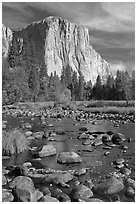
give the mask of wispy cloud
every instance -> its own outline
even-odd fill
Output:
[[[120,2],[106,2],[108,3],[102,2],[101,4],[103,9],[108,12],[110,16],[112,16],[122,21],[129,21],[134,22],[135,20],[135,3],[131,2],[133,3],[127,2],[124,3]]]
[[[109,48],[121,48],[130,49],[135,48],[135,34],[134,32],[128,33],[123,32],[119,33],[115,32],[111,33],[106,31],[107,32],[103,31],[91,30],[90,33],[90,40],[91,44],[96,44],[100,46],[101,49],[102,47]]]
[[[131,75],[132,71],[136,68],[135,67],[133,63],[126,63],[126,64],[121,61],[112,61],[114,62],[110,62],[109,64],[111,68],[111,70],[114,76],[116,76],[116,75],[117,70],[124,71],[128,71]]]
[[[13,29],[22,28],[28,24],[32,23],[34,21],[38,21],[45,18],[49,16],[60,16],[70,21],[75,23],[84,25],[88,27],[90,32],[90,42],[97,51],[106,59],[110,61],[118,60],[120,63],[115,62],[120,65],[122,69],[121,61],[125,64],[129,62],[134,64],[135,50],[135,3],[125,2],[127,3],[115,2],[60,2],[3,2],[3,10],[2,14],[3,18],[3,23],[9,27]]]
[[[118,2],[116,3],[112,2],[110,3],[106,2],[108,3],[101,3],[102,7],[102,8],[106,13],[106,15],[102,16],[97,16],[94,18],[86,22],[84,22],[85,24],[86,25],[93,29],[110,32],[119,32],[117,33],[124,32],[133,32],[135,29],[135,7],[134,3],[122,3]]]

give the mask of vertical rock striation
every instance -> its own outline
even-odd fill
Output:
[[[101,77],[103,82],[105,82],[107,78],[110,73],[110,68],[108,63],[104,60],[101,57],[92,47],[89,43],[89,35],[88,30],[86,27],[69,22],[59,17],[49,17],[41,21],[35,22],[28,26],[23,29],[18,30],[14,32],[13,36],[19,44],[19,49],[18,51],[20,54],[23,47],[27,46],[27,39],[31,42],[36,49],[36,53],[39,61],[40,62],[44,60],[47,68],[48,74],[55,71],[60,76],[63,67],[70,66],[72,70],[78,73],[81,71],[84,77],[85,81],[91,80],[93,84],[94,84],[98,75],[102,76]],[[7,43],[6,50],[9,49],[9,43],[12,35],[9,33],[5,39],[7,39]],[[4,55],[7,56],[7,50]],[[5,37],[5,32],[4,35]]]
[[[11,44],[12,40],[12,36],[13,36],[12,32],[9,28],[4,25],[2,25],[2,54],[3,58],[6,58],[8,56],[9,48]]]

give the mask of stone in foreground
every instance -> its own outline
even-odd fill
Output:
[[[19,176],[15,178],[14,178],[12,182],[9,185],[9,187],[13,189],[13,192],[15,196],[15,200],[19,202],[37,202],[38,198],[39,198],[38,191],[35,189],[33,181],[28,177],[24,176]]]
[[[38,201],[41,202],[59,202],[57,199],[48,195],[44,196]]]
[[[103,200],[96,198],[91,198],[87,200],[85,201],[87,202],[103,202]]]
[[[119,133],[115,133],[112,137],[112,142],[117,145],[118,145],[125,141],[125,136],[123,134]]]
[[[22,183],[27,186],[31,186],[34,187],[34,183],[33,182],[29,177],[23,176],[17,176],[19,177],[15,177],[9,184],[9,187],[13,189],[14,188]]]
[[[60,184],[64,184],[67,183],[73,179],[73,175],[72,174],[68,172],[69,173],[62,174],[64,173],[54,173],[48,176],[49,177],[45,179],[46,184],[47,183],[51,183],[56,185]]]
[[[44,145],[42,149],[38,154],[39,157],[45,157],[55,155],[57,153],[55,147],[54,147],[51,145]]]
[[[12,194],[9,190],[5,189],[2,189],[2,202],[11,202],[15,199],[14,198]]]
[[[93,190],[96,194],[101,195],[111,195],[115,193],[117,193],[123,190],[124,189],[124,185],[122,181],[121,180],[116,178],[117,177],[111,176],[113,177],[106,179],[108,180],[105,180],[98,184],[93,187]]]
[[[61,152],[63,153],[59,153],[58,156],[57,161],[60,163],[64,164],[67,163],[65,164],[77,163],[81,163],[82,161],[81,157],[76,153],[74,152]]]
[[[77,200],[81,199],[85,201],[92,197],[93,197],[93,193],[87,186],[80,184],[80,185],[76,187],[77,188],[73,190],[73,194],[74,192],[73,197],[76,201]]]
[[[2,185],[6,185],[7,184],[7,180],[5,176],[3,174],[2,177]]]

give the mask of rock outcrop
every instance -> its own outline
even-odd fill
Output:
[[[9,49],[12,41],[13,35],[12,30],[7,27],[3,25],[2,26],[2,54],[3,58],[6,58],[8,55]]]
[[[89,33],[87,28],[83,26],[74,24],[67,21],[59,17],[49,17],[41,21],[33,23],[23,29],[20,29],[12,33],[9,29],[4,26],[3,27],[4,44],[5,44],[3,53],[6,58],[11,39],[15,39],[18,45],[18,53],[22,53],[23,49],[25,50],[27,47],[27,39],[36,48],[36,52],[39,62],[44,62],[47,68],[48,74],[55,71],[60,76],[63,67],[71,66],[72,70],[77,72],[78,75],[81,70],[84,77],[85,81],[91,80],[93,84],[94,84],[98,75],[100,75],[102,79],[102,83],[106,81],[107,77],[110,73],[110,68],[108,63],[103,59],[101,57],[93,48],[89,43]]]

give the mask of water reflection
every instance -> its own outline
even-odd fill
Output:
[[[118,154],[122,154],[120,148],[116,147],[111,150],[111,154],[107,157],[107,161],[103,154],[104,152],[101,147],[97,147],[93,152],[86,152],[82,151],[83,147],[82,142],[76,138],[79,134],[79,128],[83,125],[87,127],[89,131],[108,131],[110,130],[115,132],[119,132],[123,133],[126,137],[130,137],[132,138],[132,142],[128,143],[128,149],[124,156],[128,158],[133,167],[134,166],[135,150],[135,138],[134,140],[135,132],[135,125],[133,124],[126,124],[122,125],[121,124],[119,128],[114,127],[113,123],[109,121],[100,121],[102,122],[97,125],[93,125],[92,123],[79,123],[78,125],[74,125],[74,120],[65,118],[60,121],[55,121],[55,119],[50,119],[49,118],[48,123],[52,123],[54,126],[51,128],[44,128],[44,131],[54,130],[59,131],[65,131],[65,135],[57,135],[54,139],[56,140],[54,141],[48,141],[47,139],[43,139],[32,141],[31,146],[34,146],[41,147],[45,144],[51,144],[56,147],[58,153],[65,151],[73,151],[77,152],[79,151],[83,160],[82,164],[78,164],[69,166],[65,165],[61,165],[57,163],[57,155],[50,157],[42,158],[41,161],[34,161],[32,156],[29,151],[25,151],[25,152],[18,155],[13,155],[9,160],[5,160],[3,161],[3,165],[21,164],[27,161],[31,161],[35,167],[40,168],[40,166],[45,168],[48,167],[56,169],[62,169],[77,168],[93,166],[97,165],[96,162],[101,160],[104,164],[108,164],[116,158]],[[32,128],[33,131],[39,131],[43,130],[43,125],[42,127],[39,123],[39,119],[37,118],[33,121],[30,120],[30,118],[23,118],[18,119],[15,117],[8,116],[8,117],[4,119],[8,121],[7,127],[8,126],[17,127],[21,125],[22,121],[32,123],[33,127]],[[129,159],[130,155],[131,159]]]

